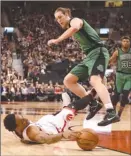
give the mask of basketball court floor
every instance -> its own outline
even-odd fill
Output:
[[[74,155],[85,156],[83,155],[90,156],[124,156],[131,155],[131,118],[130,120],[131,114],[131,106],[127,105],[125,109],[120,122],[109,125],[105,127],[98,127],[97,124],[103,117],[105,112],[104,109],[100,110],[96,116],[92,119],[88,121],[85,120],[87,110],[83,110],[78,113],[75,118],[71,123],[69,129],[74,130],[80,130],[83,128],[91,128],[97,131],[97,132],[99,136],[99,143],[97,147],[91,151],[84,151],[78,147],[77,143],[74,141],[68,141],[63,140],[57,143],[49,145],[44,144],[30,145],[21,143],[18,137],[13,134],[13,133],[6,130],[5,129],[3,124],[3,120],[7,113],[18,113],[23,114],[24,117],[26,117],[32,121],[36,121],[44,115],[53,113],[61,109],[61,103],[44,102],[38,103],[40,102],[15,102],[13,103],[2,103],[1,106],[1,156],[44,156],[42,155],[49,156],[67,156]]]

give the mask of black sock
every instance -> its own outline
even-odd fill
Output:
[[[68,105],[68,107],[76,110],[76,111],[81,110],[85,108],[86,108],[89,103],[93,98],[91,94],[88,95],[79,100],[75,101]]]
[[[97,102],[98,104],[97,100],[93,99],[92,99],[89,104],[92,108],[92,106],[97,106],[98,105]]]

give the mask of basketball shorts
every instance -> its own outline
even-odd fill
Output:
[[[123,93],[121,92],[125,90],[130,91],[131,89],[131,74],[127,74],[116,72],[116,76],[115,87],[117,93]]]
[[[36,122],[36,125],[40,127],[44,131],[49,134],[57,134],[62,132],[66,130],[66,128],[67,130],[69,125],[70,119],[69,121],[67,117],[70,115],[72,116],[72,120],[74,118],[74,114],[73,111],[65,108],[63,110],[56,115],[55,116],[53,115],[46,115],[41,118],[41,119]]]
[[[109,55],[108,50],[104,47],[99,47],[91,51],[83,61],[72,69],[70,72],[72,74],[78,77],[78,79],[82,81],[87,80],[90,76],[95,75],[99,75],[103,78],[105,74],[105,71],[107,68],[109,60]]]

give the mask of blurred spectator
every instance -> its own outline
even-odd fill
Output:
[[[24,100],[35,101],[33,100],[42,101],[61,101],[61,95],[65,88],[61,85],[63,80],[63,78],[66,74],[68,72],[84,58],[84,56],[79,47],[79,44],[72,38],[63,41],[60,45],[51,47],[47,47],[47,42],[50,38],[54,38],[59,35],[62,31],[58,25],[54,20],[53,14],[46,13],[42,13],[41,9],[35,11],[31,10],[27,12],[25,12],[25,8],[20,7],[19,9],[14,7],[13,9],[8,9],[11,11],[9,16],[12,20],[12,25],[20,30],[21,34],[18,38],[18,44],[20,48],[21,52],[21,57],[23,65],[24,77],[19,76],[19,73],[15,71],[12,67],[12,61],[13,61],[11,48],[10,47],[6,35],[2,38],[1,49],[1,89],[2,101],[19,101]],[[86,17],[88,22],[95,28],[108,27],[108,20],[110,16],[110,11],[105,9],[93,11],[88,11]],[[120,10],[113,13],[117,16],[115,16],[115,20],[112,24],[112,27],[115,31],[117,27],[117,29],[121,36],[126,34],[130,35],[131,26],[130,21],[128,16]],[[107,86],[111,96],[113,94],[114,84],[114,73],[107,77],[108,84]],[[110,52],[111,53],[116,47],[113,45],[116,44],[114,40],[108,40]],[[87,83],[82,83],[86,90],[89,90]],[[70,93],[72,100],[78,98],[71,93]],[[49,81],[54,79],[54,82]]]

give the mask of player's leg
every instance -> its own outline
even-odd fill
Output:
[[[99,48],[96,48],[98,49],[92,51],[92,58],[94,53],[94,60],[95,61],[94,63],[91,59],[87,64],[90,70],[89,71],[90,79],[90,83],[96,91],[101,100],[105,107],[107,112],[105,117],[104,117],[103,121],[99,122],[98,125],[101,126],[105,126],[112,123],[117,122],[119,119],[119,117],[117,116],[112,104],[110,96],[108,91],[106,87],[102,82],[103,76],[104,78],[105,71],[107,68],[109,57],[109,55],[107,49],[103,47]],[[98,57],[96,56],[99,55]]]
[[[88,68],[86,67],[81,63],[79,64],[72,69],[68,75],[67,73],[67,75],[64,79],[64,85],[71,91],[76,95],[81,98],[87,95],[87,93],[84,87],[78,83],[78,80],[82,80],[86,78],[88,78]]]
[[[64,107],[56,116],[55,114],[56,119],[58,117],[59,119],[59,117],[64,119],[66,121],[72,121],[70,120],[74,119],[76,110],[75,109],[67,108],[69,107]]]
[[[79,110],[84,109],[87,105],[88,104],[92,103],[93,104],[97,104],[99,105],[99,109],[103,107],[100,105],[102,104],[97,103],[94,99],[93,97],[95,96],[96,92],[93,88],[91,92],[89,95],[82,85],[78,84],[77,81],[80,80],[82,81],[87,79],[88,77],[88,67],[86,66],[82,63],[81,63],[79,64],[71,70],[71,72],[65,77],[64,82],[65,86],[71,91],[75,94],[80,97],[80,98],[85,97],[84,99],[88,100],[87,101],[85,105],[84,106],[82,102],[76,106],[70,104],[70,107],[78,107],[75,109]],[[95,109],[95,113],[99,110],[97,109]]]
[[[122,97],[120,103],[120,107],[118,111],[118,114],[120,118],[125,107],[125,105],[129,103],[128,96],[131,89],[131,76],[130,75],[126,75],[125,78],[125,82],[122,93]]]
[[[68,92],[67,91],[66,89],[62,94],[62,107],[64,107],[71,103],[71,98]]]
[[[114,94],[111,98],[111,100],[115,110],[116,110],[116,106],[120,99],[120,95],[122,92],[124,84],[123,78],[122,78],[120,73],[116,73],[115,83],[115,87]]]
[[[115,91],[114,90],[114,94],[111,96],[111,100],[114,108],[116,111],[116,106],[119,101],[119,98],[120,94]]]
[[[64,107],[60,112],[55,115],[54,116],[52,122],[53,126],[54,124],[57,129],[59,133],[60,132],[65,131],[65,129],[67,129],[69,125],[70,121],[72,121],[74,119],[76,110],[75,109],[67,108],[69,107]]]
[[[86,120],[88,120],[94,117],[97,112],[103,107],[103,105],[99,100],[95,100],[93,99],[89,104],[89,112],[87,118],[86,116]],[[105,81],[107,81],[105,77],[102,79],[102,83],[106,85],[107,82]],[[97,97],[96,99],[98,99],[98,93],[97,95],[96,93]],[[94,89],[93,88],[93,90],[94,90]],[[96,91],[95,90],[95,92],[96,92]]]
[[[129,100],[128,99],[129,91],[127,90],[123,90],[121,99],[120,103],[120,107],[118,111],[118,116],[121,117],[122,113],[124,110],[126,104],[128,104]]]

